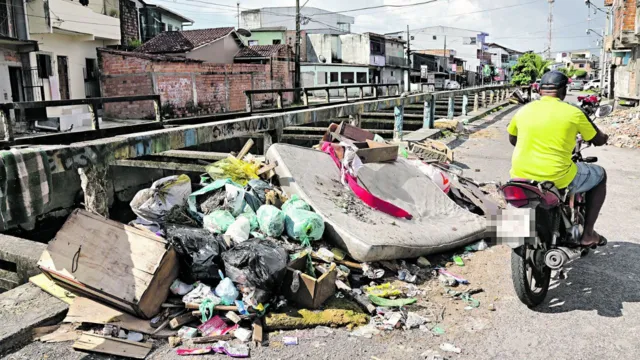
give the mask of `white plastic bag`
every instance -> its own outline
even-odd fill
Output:
[[[138,222],[145,224],[157,224],[159,225],[164,223],[164,218],[175,205],[182,205],[186,203],[188,196],[192,191],[190,177],[183,175],[166,177],[155,181],[149,189],[145,189],[138,192],[130,203],[131,208],[141,221]]]
[[[224,234],[230,236],[232,240],[236,243],[240,243],[245,241],[249,239],[250,231],[250,222],[248,218],[244,217],[239,217],[232,223]]]

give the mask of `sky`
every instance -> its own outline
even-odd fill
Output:
[[[414,29],[440,25],[482,31],[489,34],[487,40],[516,50],[542,52],[547,48],[549,4],[547,0],[436,0],[428,4],[399,8],[377,8],[345,13],[356,18],[351,30],[355,33],[369,32],[384,33],[406,30],[407,25]],[[605,25],[605,15],[600,12],[589,11],[584,0],[556,0],[553,7],[552,52],[583,49],[597,49],[600,37],[594,34],[588,35],[585,31],[589,28],[601,33]],[[237,26],[236,2],[232,0],[152,0],[148,2],[164,6],[194,20],[194,26],[185,29],[195,29],[228,26]],[[302,5],[307,2],[306,6],[337,12],[386,4],[410,4],[425,1],[421,0],[301,0]],[[295,0],[240,0],[240,10],[244,10],[264,7],[295,6]],[[593,4],[603,8],[603,0],[591,0]],[[451,45],[455,50],[455,39]]]

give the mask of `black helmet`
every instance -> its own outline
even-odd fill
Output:
[[[549,71],[542,76],[541,80],[540,89],[543,90],[557,90],[566,87],[569,81],[568,77],[560,71]]]

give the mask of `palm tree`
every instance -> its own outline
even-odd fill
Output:
[[[534,64],[533,64],[535,68],[537,78],[539,78],[545,73],[549,71],[549,67],[552,63],[552,61],[550,60],[544,60],[542,57],[538,56],[534,59]]]

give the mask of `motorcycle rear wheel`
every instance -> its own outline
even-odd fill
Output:
[[[526,245],[513,250],[511,256],[511,261],[512,279],[515,291],[521,302],[531,308],[541,304],[544,300],[549,289],[551,274],[551,269],[544,264],[544,256],[545,252],[544,248],[536,249]]]

